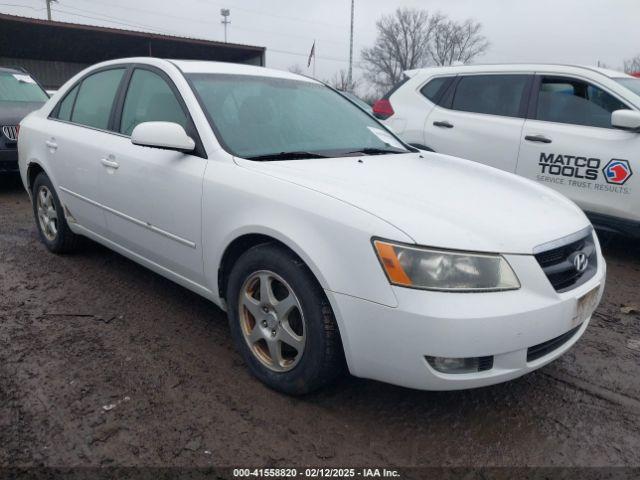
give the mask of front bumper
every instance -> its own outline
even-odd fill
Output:
[[[606,270],[604,258],[599,254],[598,272],[590,281],[571,291],[559,294],[555,291],[533,256],[505,255],[516,272],[523,286],[520,290],[494,293],[458,293],[432,292],[393,287],[398,303],[397,309],[368,301],[332,292],[327,293],[339,323],[348,366],[353,375],[411,388],[429,390],[454,390],[480,387],[511,380],[543,366],[561,356],[582,336],[591,318],[577,319],[578,299],[597,288],[599,304],[604,289]],[[432,369],[425,356],[459,358],[493,356],[493,367],[487,371],[461,374],[444,374]],[[564,343],[540,358],[527,363],[527,350],[567,333],[581,324],[575,334]]]
[[[9,149],[7,150],[0,150],[0,174],[9,173],[14,173],[19,171],[18,164],[18,156],[17,149]]]

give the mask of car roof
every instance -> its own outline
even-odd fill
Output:
[[[262,67],[244,64],[211,61],[189,60],[167,60],[178,67],[184,73],[190,74],[203,73],[232,74],[237,75],[260,76],[265,77],[287,79],[318,83],[311,78],[289,72]]]
[[[482,64],[436,67],[429,67],[420,69],[408,70],[403,73],[409,77],[413,77],[420,74],[432,74],[436,72],[440,74],[455,74],[485,72],[489,73],[506,72],[531,72],[542,71],[561,74],[562,73],[582,73],[589,72],[603,75],[609,78],[634,78],[629,75],[614,70],[596,67],[578,65],[556,64],[538,64],[533,63],[529,64]]]
[[[90,68],[93,70],[114,65],[120,65],[124,63],[135,63],[151,65],[158,67],[166,67],[170,66],[177,67],[182,73],[187,74],[207,73],[258,76],[270,78],[278,78],[295,80],[313,83],[321,83],[311,78],[285,71],[270,69],[264,67],[251,65],[224,62],[195,60],[173,59],[163,59],[155,57],[133,57],[110,60],[94,65]]]

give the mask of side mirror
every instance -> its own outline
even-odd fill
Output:
[[[131,142],[135,145],[170,150],[174,150],[186,153],[191,152],[195,149],[195,141],[187,135],[183,127],[178,124],[169,122],[145,122],[136,126],[131,135]]]
[[[629,110],[617,110],[612,113],[612,126],[619,129],[640,133],[640,112]]]

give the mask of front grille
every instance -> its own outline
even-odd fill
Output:
[[[562,335],[543,343],[528,348],[527,353],[527,362],[532,362],[543,357],[559,348],[570,340],[578,331],[582,327],[580,325]]]
[[[552,285],[557,292],[565,292],[573,289],[585,283],[593,277],[597,270],[597,251],[593,234],[590,230],[585,236],[571,243],[537,253],[535,257],[541,267]],[[585,254],[588,262],[585,269],[581,271],[576,265],[575,261],[577,256],[581,254]]]
[[[3,126],[2,128],[2,132],[6,138],[13,142],[17,141],[17,136],[18,130],[17,126]]]

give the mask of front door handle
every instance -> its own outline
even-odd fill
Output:
[[[552,143],[551,139],[542,135],[531,135],[525,137],[525,140],[532,142],[548,144]]]
[[[110,160],[106,158],[102,158],[101,161],[102,164],[106,167],[114,169],[118,169],[119,167],[119,163],[115,161]]]
[[[454,128],[454,125],[447,121],[436,121],[432,124],[437,127],[450,129]]]
[[[55,144],[55,141],[49,140],[45,142],[45,143],[48,148],[52,150],[57,150],[58,146],[56,142]]]

